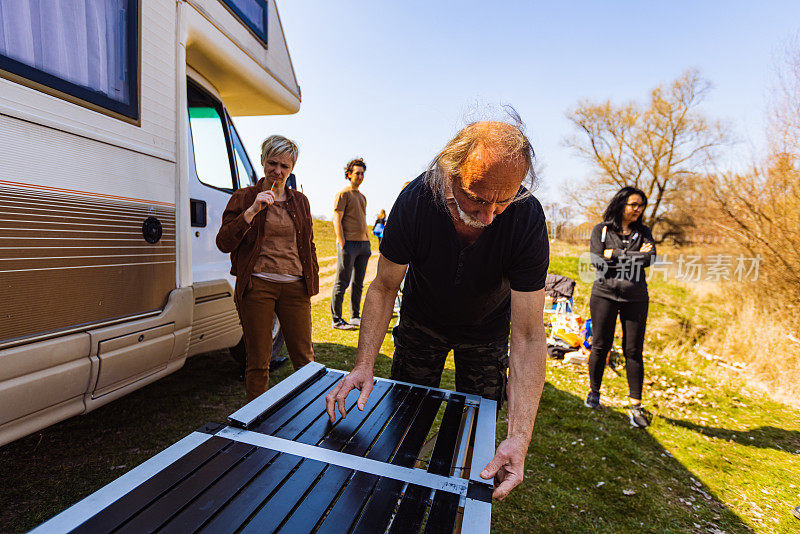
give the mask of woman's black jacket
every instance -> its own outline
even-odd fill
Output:
[[[643,225],[633,226],[627,245],[623,245],[623,236],[612,229],[610,223],[600,223],[593,228],[590,238],[591,261],[597,271],[592,290],[593,295],[624,302],[649,301],[645,268],[651,264],[656,254],[655,243],[650,229]],[[645,242],[651,243],[653,247],[650,252],[639,252]],[[612,257],[608,260],[603,254],[605,249],[612,249]]]

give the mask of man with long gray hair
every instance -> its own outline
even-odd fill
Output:
[[[502,499],[523,479],[524,464],[544,383],[546,346],[543,322],[544,283],[549,262],[549,247],[543,209],[523,184],[534,185],[533,150],[515,113],[512,123],[493,121],[474,122],[460,131],[435,158],[429,169],[403,189],[388,218],[381,244],[377,275],[367,293],[355,364],[351,373],[326,398],[329,417],[334,422],[336,405],[344,418],[344,399],[353,388],[361,390],[356,406],[362,411],[373,388],[373,368],[392,314],[393,300],[406,274],[399,325],[393,329],[395,344],[391,378],[438,388],[448,351],[454,350],[457,390],[509,403],[508,434],[480,476],[497,480],[493,498]]]

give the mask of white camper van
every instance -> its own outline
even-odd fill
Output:
[[[242,336],[233,301],[229,258],[216,249],[215,238],[226,202],[235,189],[255,183],[256,173],[229,116],[296,113],[300,106],[300,94],[274,0],[0,0],[0,445],[74,415],[85,413],[179,369],[190,355],[235,346]]]

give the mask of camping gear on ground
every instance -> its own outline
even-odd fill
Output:
[[[571,352],[575,350],[571,347],[567,346],[556,343],[557,344],[552,344],[548,342],[547,347],[547,352],[549,357],[553,359],[563,359],[566,353]]]
[[[547,341],[548,345],[558,346],[561,345],[573,350],[579,349],[583,341],[581,334],[581,329],[583,322],[581,316],[571,311],[571,307],[567,306],[568,302],[564,301],[553,315],[551,321],[551,333]]]
[[[582,340],[581,344],[586,350],[591,350],[592,346],[591,342],[592,334],[592,321],[589,317],[584,323],[581,329],[580,333]]]
[[[589,355],[583,350],[579,350],[575,351],[572,351],[564,355],[564,363],[569,363],[579,365],[585,365],[588,363],[588,359]]]
[[[331,424],[325,411],[325,395],[347,374],[311,362],[227,418],[227,425],[209,423],[35,529],[36,533],[69,532],[153,531],[208,532],[385,532],[444,532],[489,533],[493,482],[480,478],[480,472],[494,456],[497,402],[472,395],[377,378],[364,412],[354,406],[360,392],[354,389],[346,398],[348,417]],[[444,408],[438,436],[429,459],[422,459],[425,469],[414,468],[440,408]]]
[[[566,312],[571,312],[573,304],[573,294],[575,285],[575,281],[568,277],[549,273],[546,275],[545,288],[545,301],[544,310],[547,314]],[[565,310],[559,309],[559,305],[569,308]]]
[[[575,281],[568,277],[559,275],[547,274],[545,286],[545,312],[551,316],[550,322],[551,326],[550,334],[547,339],[547,347],[548,355],[552,358],[563,359],[565,355],[578,349],[582,342],[581,332],[582,318],[573,312],[573,296]]]
[[[565,276],[552,274],[548,273],[546,276],[545,287],[545,295],[550,296],[555,300],[563,298],[569,299],[573,297],[574,290],[576,282],[570,278]]]

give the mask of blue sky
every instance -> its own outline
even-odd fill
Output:
[[[542,201],[563,201],[563,183],[588,177],[593,170],[562,144],[565,137],[574,133],[564,114],[581,100],[643,101],[652,87],[673,80],[688,68],[697,68],[714,86],[702,109],[710,117],[728,121],[740,142],[730,153],[731,164],[762,149],[769,89],[782,50],[800,31],[800,2],[688,1],[590,1],[574,2],[478,1],[278,0],[278,7],[303,98],[299,114],[235,119],[251,157],[257,161],[261,139],[276,132],[298,141],[301,153],[295,171],[316,215],[331,216],[334,193],[346,185],[341,168],[354,156],[364,156],[368,169],[362,189],[368,200],[368,220],[381,208],[388,210],[404,182],[418,175],[438,151],[482,104],[511,104],[520,112],[543,169],[541,184],[536,194]]]

